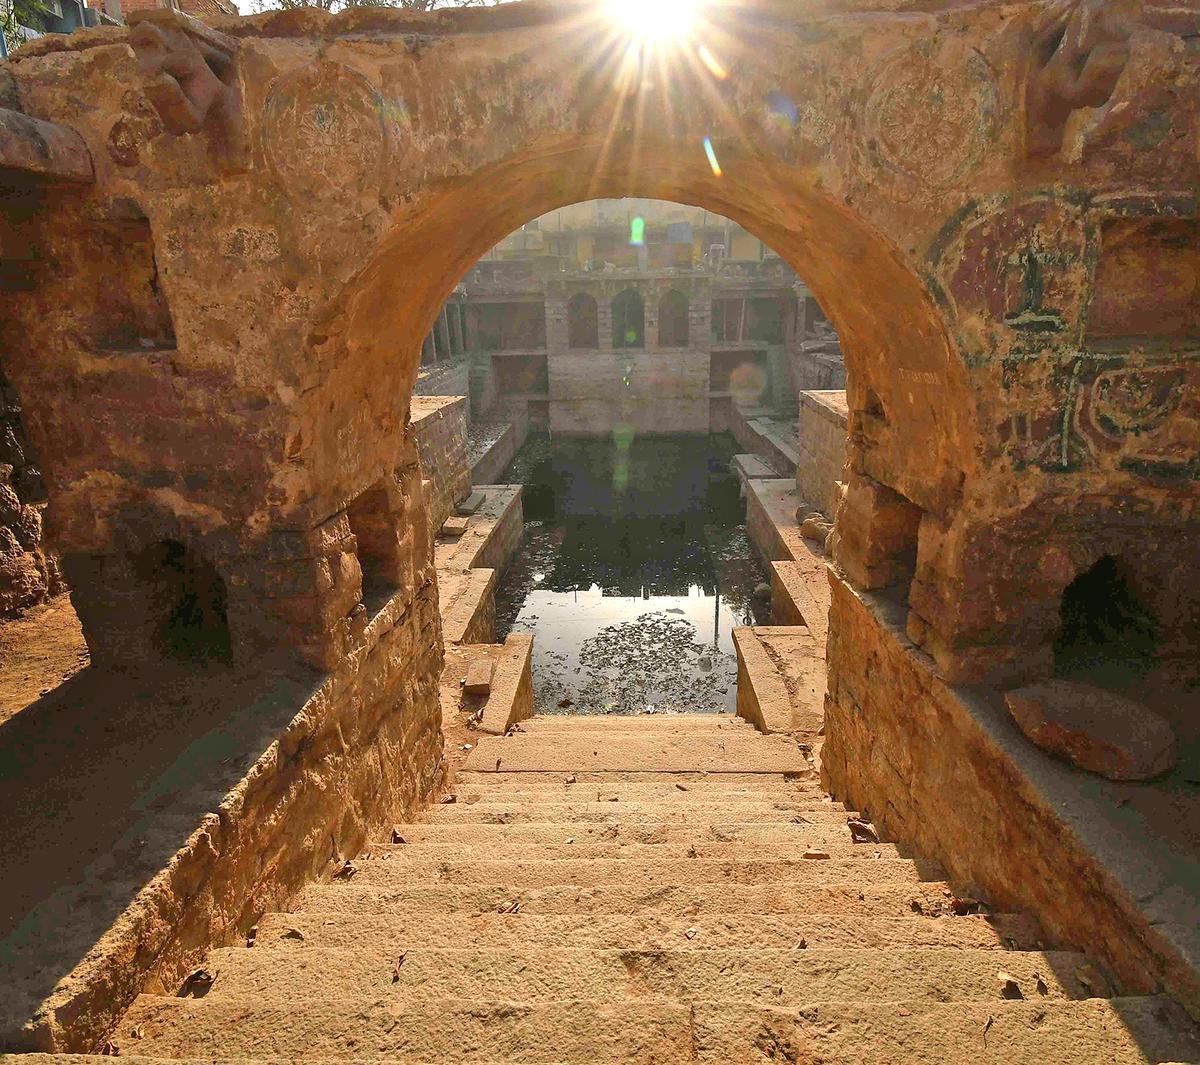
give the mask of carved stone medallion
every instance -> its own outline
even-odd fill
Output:
[[[263,145],[273,170],[291,195],[303,198],[324,198],[357,195],[378,186],[385,160],[387,140],[382,98],[363,75],[342,64],[322,60],[276,81],[264,104]]]
[[[879,65],[866,97],[862,121],[867,160],[894,180],[884,186],[907,197],[917,188],[940,189],[949,187],[976,167],[995,135],[996,87],[990,72],[977,56],[955,57],[928,54],[916,47],[895,51]]]

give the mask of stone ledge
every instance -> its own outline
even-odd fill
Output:
[[[823,657],[826,646],[830,600],[827,562],[815,554],[806,562],[789,561],[771,561],[772,613],[776,625],[801,625],[806,627],[816,641]]]
[[[1200,855],[1187,843],[1183,825],[1200,821],[1200,798],[1182,784],[1182,769],[1158,784],[1123,785],[1097,778],[1056,760],[1028,742],[1007,714],[998,690],[951,688],[935,674],[933,664],[905,635],[905,606],[881,596],[859,593],[835,575],[829,649],[830,673],[821,779],[836,799],[868,813],[889,838],[942,862],[957,884],[987,897],[1000,908],[1030,911],[1060,945],[1084,947],[1111,968],[1126,993],[1146,993],[1162,985],[1200,1017]]]
[[[792,734],[815,741],[823,724],[826,685],[824,649],[804,627],[757,626],[734,628],[733,635],[738,662],[737,715],[750,721],[759,732]]]
[[[292,672],[232,673],[211,678],[208,687],[232,710],[166,761],[124,818],[129,827],[73,881],[48,891],[0,945],[4,974],[0,1004],[0,1045],[18,1050],[94,1051],[138,993],[173,991],[211,948],[240,941],[264,911],[284,908],[293,894],[323,872],[335,858],[352,856],[397,811],[414,812],[441,781],[441,744],[436,689],[440,651],[421,642],[438,623],[431,592],[397,592],[377,611],[338,668],[328,675]]]

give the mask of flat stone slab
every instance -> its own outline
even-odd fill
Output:
[[[738,714],[750,721],[762,732],[796,734],[815,741],[823,724],[826,687],[826,667],[824,649],[805,628],[798,627],[761,626],[736,628],[733,633],[739,668],[737,700]]]
[[[487,497],[485,492],[477,490],[470,493],[465,499],[456,505],[455,510],[456,515],[461,516],[469,516],[475,514],[483,505]]]
[[[1021,730],[1038,746],[1084,769],[1118,781],[1148,780],[1166,773],[1177,763],[1176,734],[1166,720],[1145,705],[1112,692],[1083,683],[1054,679],[1007,692],[1004,703]]]
[[[823,655],[826,643],[831,596],[825,559],[812,552],[808,558],[800,561],[776,561],[771,563],[772,608],[776,625],[804,625],[817,642]]]
[[[463,516],[454,515],[447,518],[443,524],[440,531],[440,535],[454,537],[460,537],[465,534],[468,528],[469,524],[467,517]]]
[[[777,478],[778,474],[763,458],[754,454],[737,454],[732,461],[732,468],[739,477],[740,481],[757,478]]]

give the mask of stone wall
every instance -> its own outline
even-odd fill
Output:
[[[56,560],[42,549],[42,510],[45,500],[45,489],[21,420],[21,406],[15,391],[5,378],[0,365],[0,619],[39,603],[62,589]]]
[[[702,351],[596,351],[552,354],[549,360],[550,427],[553,434],[608,435],[618,426],[627,426],[640,435],[706,433],[709,429],[709,356]]]
[[[0,1002],[0,1045],[32,1050],[92,1052],[134,997],[148,988],[170,994],[212,947],[242,942],[263,911],[283,909],[296,891],[353,856],[392,820],[409,817],[430,797],[442,778],[442,744],[438,681],[442,666],[442,636],[436,584],[413,433],[409,430],[396,472],[397,490],[406,504],[391,511],[405,555],[386,592],[355,611],[346,652],[323,677],[278,657],[229,672],[228,689],[263,721],[252,747],[234,749],[221,765],[236,760],[247,769],[232,790],[215,789],[207,782],[184,810],[161,804],[77,881],[54,892],[29,916],[14,958]],[[348,537],[368,573],[380,541],[353,508],[340,517],[358,530]],[[107,929],[98,942],[81,945],[65,929]],[[162,841],[186,841],[163,862]],[[199,759],[229,749],[226,736]],[[196,820],[193,806],[210,811]]]
[[[839,496],[837,484],[844,481],[847,450],[847,414],[846,395],[844,391],[801,391],[799,398],[797,485],[804,500],[833,520]]]
[[[421,367],[414,391],[414,395],[425,396],[470,396],[470,383],[471,361],[469,357],[462,357],[454,361]]]
[[[471,475],[467,452],[467,429],[468,409],[466,397],[458,396],[413,396],[411,412],[412,423],[415,430],[429,514],[431,532],[436,531],[471,490]]]
[[[1000,910],[1033,912],[1055,943],[1087,948],[1111,968],[1126,993],[1146,992],[1164,985],[1200,1014],[1200,983],[1194,965],[1195,936],[1194,858],[1152,841],[1161,828],[1145,821],[1133,802],[1105,782],[1081,775],[1029,744],[1010,718],[997,691],[951,687],[940,678],[931,659],[912,644],[905,633],[905,609],[894,597],[860,593],[831,571],[832,599],[828,637],[829,674],[821,780],[837,800],[866,813],[892,840],[943,863],[957,886],[985,897]]]

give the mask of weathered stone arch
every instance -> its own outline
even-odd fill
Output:
[[[974,676],[1046,642],[1045,626],[1022,624],[1028,588],[1010,596],[979,561],[1020,555],[1031,540],[1046,559],[1028,570],[1035,591],[1055,554],[1044,542],[1047,515],[1087,498],[1085,527],[1109,525],[1106,501],[1157,491],[1165,526],[1182,517],[1197,465],[1178,452],[1190,432],[1196,376],[1186,299],[1150,352],[1127,314],[1149,276],[1125,265],[1167,259],[1185,276],[1187,239],[1199,213],[1186,189],[1194,174],[1195,108],[1160,99],[1136,76],[1104,85],[1110,104],[1076,111],[1035,42],[1045,35],[1042,5],[882,4],[837,0],[816,7],[747,0],[711,39],[727,78],[689,56],[671,70],[633,64],[594,4],[526,4],[432,15],[365,9],[340,14],[279,13],[197,27],[165,13],[148,17],[170,30],[171,47],[208,65],[209,81],[168,95],[135,64],[145,34],[106,30],[28,48],[13,69],[22,105],[38,118],[72,124],[92,157],[94,186],[65,195],[27,225],[58,254],[55,267],[13,303],[9,362],[46,468],[52,534],[67,552],[106,553],[129,513],[169,511],[215,560],[254,558],[273,534],[315,530],[388,475],[399,451],[420,341],[456,280],[493,242],[542,211],[593,196],[645,195],[703,206],[738,221],[795,266],[838,329],[849,374],[851,488],[839,522],[839,559],[864,588],[893,575],[886,530],[893,510],[919,526],[911,634],[955,676]],[[86,274],[83,234],[128,223],[149,238],[164,330],[145,355],[106,347],[93,311],[106,295],[69,277]],[[1133,55],[1185,84],[1196,72],[1173,27],[1146,24]],[[1116,410],[1141,380],[1163,398],[1144,426]],[[88,389],[65,403],[58,386],[88,366]],[[152,394],[153,425],[133,398]],[[1094,300],[1098,277],[1118,298]],[[1164,235],[1152,223],[1169,213],[1174,229]]]

